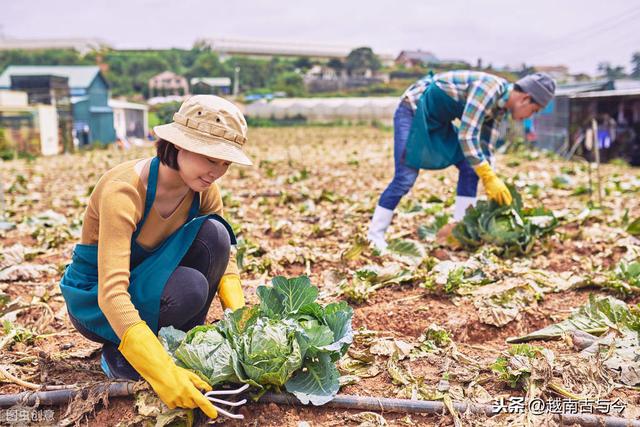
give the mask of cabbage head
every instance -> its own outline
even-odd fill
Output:
[[[541,207],[533,209],[523,209],[521,197],[513,186],[508,186],[514,200],[511,206],[501,206],[494,201],[479,201],[475,207],[468,208],[462,221],[457,224],[452,234],[465,248],[474,250],[483,245],[493,245],[499,248],[500,253],[507,257],[526,254],[530,252],[537,239],[552,232],[559,222],[552,212]]]
[[[303,360],[300,346],[296,338],[297,325],[292,320],[277,320],[266,318],[257,318],[254,324],[249,327],[245,334],[240,337],[238,353],[240,362],[248,379],[261,386],[271,385],[279,388],[285,384],[302,365]]]
[[[239,382],[237,357],[230,344],[218,331],[214,325],[204,325],[196,327],[189,331],[185,338],[175,350],[173,355],[180,365],[197,373],[206,381],[212,385],[224,382]]]

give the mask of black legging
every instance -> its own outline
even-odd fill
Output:
[[[220,222],[213,220],[207,220],[202,225],[194,241],[179,265],[169,278],[161,295],[158,327],[172,326],[185,332],[198,325],[204,324],[209,308],[216,293],[218,284],[228,264],[230,249],[230,239],[228,231]],[[70,315],[71,322],[82,335],[93,341],[106,344],[110,343],[82,326]]]

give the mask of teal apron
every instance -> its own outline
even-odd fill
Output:
[[[159,164],[159,160],[156,156],[151,163],[148,181],[144,215],[136,226],[136,230],[132,236],[130,264],[131,272],[128,290],[133,304],[142,318],[153,331],[157,334],[160,303],[161,296],[167,281],[189,249],[205,220],[214,219],[222,223],[229,232],[232,244],[236,243],[235,236],[230,226],[224,219],[217,215],[198,216],[200,204],[199,193],[194,195],[187,222],[153,250],[146,250],[138,244],[136,240],[146,220],[155,198]],[[94,244],[77,244],[74,249],[72,261],[67,267],[60,284],[61,290],[66,302],[69,314],[88,330],[109,341],[119,345],[120,340],[115,333],[98,305],[98,271],[97,267],[98,247]]]
[[[430,82],[418,102],[407,143],[405,157],[405,164],[415,169],[443,169],[461,161],[465,158],[458,139],[457,132],[452,123],[453,120],[462,116],[466,103],[454,100],[435,84]]]

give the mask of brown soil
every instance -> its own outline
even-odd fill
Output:
[[[267,256],[248,260],[256,264],[242,274],[249,304],[256,301],[255,288],[276,274],[295,276],[309,272],[312,282],[329,294],[327,300],[336,299],[334,284],[324,279],[333,271],[346,275],[365,264],[379,262],[374,256],[348,262],[340,259],[340,253],[349,247],[355,235],[363,234],[378,196],[392,176],[391,133],[369,128],[307,128],[303,129],[253,129],[250,151],[258,166],[253,169],[232,168],[220,185],[229,192],[227,215],[243,227],[242,235],[267,250]],[[460,352],[480,363],[487,378],[484,387],[493,397],[522,395],[523,390],[511,390],[491,373],[489,365],[509,348],[504,339],[522,335],[568,317],[572,309],[586,303],[590,292],[605,293],[593,288],[546,294],[541,302],[521,313],[518,319],[500,328],[481,323],[472,301],[464,298],[453,298],[410,285],[397,285],[378,290],[366,303],[354,306],[353,326],[379,332],[378,338],[389,337],[413,343],[432,322],[448,329]],[[0,352],[0,363],[16,366],[19,377],[43,385],[84,384],[105,380],[99,365],[99,350],[75,331],[68,319],[58,286],[59,276],[54,274],[32,281],[0,283],[0,290],[14,300],[46,302],[56,316],[50,320],[41,306],[19,312],[15,323],[33,329],[47,337],[14,344]],[[12,183],[18,173],[29,178],[29,191],[40,195],[30,203],[23,202],[24,194],[8,194],[8,209],[15,212],[10,219],[16,223],[50,208],[72,219],[81,218],[88,189],[104,171],[125,159],[150,155],[152,150],[121,153],[116,151],[94,152],[64,157],[2,163],[3,171]],[[557,235],[535,249],[535,260],[553,272],[607,270],[616,265],[626,251],[610,242],[589,242],[580,233],[583,226],[574,222],[560,227]],[[252,403],[241,409],[247,420],[243,423],[227,421],[224,425],[297,426],[304,420],[313,426],[358,425],[349,418],[358,412],[311,407],[290,407]],[[456,171],[423,173],[411,194],[404,202],[424,203],[431,195],[445,200],[454,194]],[[113,398],[106,407],[100,404],[82,422],[97,426],[126,425],[136,417],[131,398]],[[385,369],[386,358],[380,356],[381,374],[342,388],[341,393],[365,396],[396,397],[399,390]],[[453,371],[451,385],[457,385],[455,371],[462,366],[443,366],[443,359],[435,357],[400,363],[434,389],[446,372]],[[422,212],[415,214],[402,213],[403,204],[389,233],[417,239],[417,227],[432,217]],[[31,263],[55,265],[60,271],[70,260],[74,240],[36,255]],[[542,201],[550,208],[581,210],[586,200],[547,187]],[[548,173],[546,185],[565,162],[522,161],[514,173]],[[306,250],[307,262],[272,260],[270,265],[260,265],[272,251],[287,245]],[[23,230],[17,229],[0,235],[2,248],[18,242],[31,249],[39,248],[36,240]],[[413,426],[453,425],[449,415],[410,415]],[[552,350],[558,355],[571,355],[576,353],[565,341],[532,343]],[[440,260],[465,258],[465,251],[437,247],[429,254]],[[620,388],[607,397],[619,397],[630,405],[640,405],[640,394]],[[633,193],[621,195],[632,219],[640,214],[637,196]],[[18,393],[26,389],[13,383],[0,383],[0,394]],[[403,415],[385,413],[388,425],[408,425]],[[273,233],[270,225],[281,219],[290,220],[292,228]],[[207,319],[212,322],[221,317],[220,304],[214,303]],[[312,228],[329,220],[334,224],[325,232]],[[334,201],[322,200],[323,190],[336,196]],[[308,171],[310,178],[296,181],[303,169]],[[610,248],[612,254],[604,259],[597,256]],[[604,167],[603,175],[612,174],[615,169]],[[315,200],[315,208],[303,204],[309,199]],[[629,304],[640,302],[640,295],[628,300]],[[478,425],[484,422],[478,418],[472,421]]]

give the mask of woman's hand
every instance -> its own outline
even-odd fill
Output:
[[[211,386],[194,373],[176,365],[164,349],[158,339],[145,322],[141,321],[128,328],[123,336],[119,349],[130,364],[146,379],[163,402],[171,409],[178,407],[192,409],[198,407],[210,418],[215,419],[218,414],[216,409],[213,405],[199,390],[211,391]]]
[[[224,308],[234,311],[244,306],[245,304],[245,300],[239,276],[235,274],[228,274],[223,276],[219,284],[218,291],[219,297]]]

